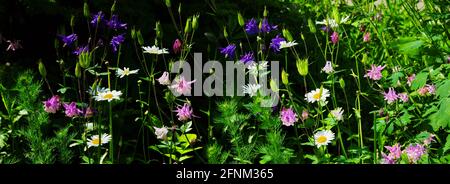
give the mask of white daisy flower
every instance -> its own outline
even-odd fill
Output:
[[[155,134],[157,137],[157,139],[160,139],[165,140],[167,137],[168,130],[167,127],[163,126],[162,128],[154,127],[153,127],[155,130]]]
[[[93,146],[94,147],[98,147],[100,145],[106,144],[111,140],[111,136],[107,134],[102,134],[100,139],[99,135],[94,135],[87,139],[88,143],[87,141],[88,148]]]
[[[243,93],[245,94],[249,94],[250,97],[252,97],[256,95],[258,91],[261,87],[261,85],[257,84],[247,84],[249,85],[244,85],[243,88]]]
[[[325,104],[327,103],[326,98],[330,96],[329,92],[330,91],[322,87],[322,92],[320,87],[317,89],[312,91],[306,94],[305,95],[305,100],[310,103],[319,102]]]
[[[103,101],[108,100],[106,101],[110,102],[115,99],[116,100],[120,100],[120,95],[121,97],[122,93],[121,91],[117,91],[115,90],[111,91],[108,89],[105,91],[100,92],[94,97],[96,101]]]
[[[125,76],[127,76],[133,74],[137,74],[139,70],[140,69],[135,70],[131,70],[130,72],[130,69],[126,67],[125,66],[123,70],[119,68],[118,68],[116,72],[116,76],[122,78]]]
[[[335,19],[331,18],[327,18],[329,19],[325,19],[322,21],[316,21],[316,24],[329,26],[330,27],[334,29],[338,27],[339,26]],[[345,16],[347,17],[343,18],[340,20],[340,24],[343,24],[347,22],[350,17],[351,16]]]
[[[91,85],[87,91],[90,95],[95,96],[100,93],[103,92],[105,92],[109,89],[103,87],[97,86],[96,85],[96,89],[93,89],[93,88]]]
[[[328,74],[332,73],[334,71],[331,61],[326,61],[326,63],[324,67],[323,66],[322,71]]]
[[[280,49],[292,47],[296,45],[297,45],[299,44],[295,42],[295,40],[291,42],[281,41],[280,44]]]
[[[144,49],[144,53],[155,54],[159,55],[162,54],[167,54],[169,53],[167,49],[165,48],[160,49],[160,48],[154,45],[154,46],[151,47],[147,46],[143,46],[142,48]]]
[[[321,146],[325,146],[329,144],[333,139],[334,141],[335,136],[333,132],[329,130],[323,130],[314,134],[315,145],[316,145],[318,149]]]
[[[254,62],[249,65],[248,65],[247,69],[248,68],[250,74],[254,76],[257,76],[259,74],[260,76],[265,75],[267,74],[268,62],[266,61],[264,61],[260,63],[259,64]]]
[[[341,107],[339,107],[335,109],[330,112],[331,116],[338,121],[342,121],[343,119],[343,112],[344,112]]]

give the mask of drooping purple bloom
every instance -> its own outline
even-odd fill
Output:
[[[115,36],[112,38],[110,43],[112,47],[114,52],[118,51],[117,50],[117,47],[122,43],[123,43],[125,39],[124,34],[119,34],[121,35]]]
[[[264,18],[262,21],[261,26],[261,32],[266,33],[268,33],[274,30],[277,30],[277,25],[270,25],[267,19],[268,18]]]
[[[339,34],[337,32],[333,32],[331,36],[330,35],[331,39],[331,40],[333,44],[337,44],[339,40]]]
[[[114,30],[121,29],[127,29],[127,24],[125,23],[120,22],[120,20],[119,20],[117,15],[112,15],[111,19],[107,22],[107,26],[111,29],[116,29]]]
[[[241,56],[240,61],[241,62],[244,64],[250,63],[254,61],[255,59],[253,53],[254,52],[249,52],[245,54],[246,55]]]
[[[89,118],[93,116],[94,116],[95,112],[95,110],[93,108],[89,107],[88,107],[85,109],[84,110],[83,114],[85,118]]]
[[[370,36],[370,32],[368,32],[364,34],[363,38],[363,42],[369,42],[371,38]]]
[[[178,120],[183,121],[185,121],[192,118],[193,114],[193,111],[190,105],[186,103],[182,106],[178,106],[176,110],[174,111],[177,112]]]
[[[297,123],[298,119],[297,114],[290,108],[282,108],[282,109],[280,113],[280,118],[283,124],[283,125],[288,126],[293,126],[296,121]]]
[[[304,110],[303,111],[301,115],[301,120],[304,121],[308,119],[309,117],[309,113],[306,109]]]
[[[328,33],[330,30],[331,29],[327,26],[323,26],[322,25],[321,30]]]
[[[234,58],[236,46],[233,44],[228,45],[227,47],[223,48],[220,49],[220,52],[226,56],[224,57],[227,57],[231,59]]]
[[[408,99],[408,94],[406,92],[398,94],[398,98],[403,102],[408,102],[409,98]]]
[[[257,22],[254,18],[250,19],[245,25],[245,30],[247,34],[252,35],[259,33],[259,30]]]
[[[55,113],[59,110],[61,106],[60,97],[57,95],[56,95],[52,97],[46,101],[43,102],[44,106],[44,110],[49,113]]]
[[[420,144],[410,144],[403,152],[407,155],[410,162],[411,163],[417,163],[417,162],[422,156],[422,155],[426,154],[426,150],[424,146]]]
[[[274,52],[279,52],[280,50],[280,42],[285,41],[287,41],[284,38],[279,35],[276,36],[276,37],[271,40],[270,47]]]
[[[104,21],[104,15],[102,11],[99,11],[98,13],[94,15],[90,23],[95,27],[99,24]]]
[[[76,103],[74,102],[69,103],[71,104],[65,104],[63,105],[65,109],[65,113],[67,117],[75,117],[82,113],[82,111],[76,107]]]
[[[398,158],[399,159],[401,156],[402,152],[399,144],[398,143],[392,146],[385,146],[385,147],[389,152],[389,154],[382,153],[382,158],[383,156],[381,163],[384,164],[395,164]]]
[[[178,39],[176,39],[173,44],[173,50],[175,54],[177,54],[181,52],[182,44],[182,42]]]
[[[364,77],[368,77],[373,80],[380,80],[382,77],[381,71],[386,67],[384,66],[377,66],[373,64],[371,65],[371,69],[367,71],[367,72],[364,76]]]
[[[388,102],[386,103],[390,104],[398,99],[398,96],[395,91],[392,87],[390,87],[388,92],[386,92],[388,93],[384,92],[384,99]]]
[[[78,47],[74,50],[73,54],[77,55],[78,56],[82,53],[88,52],[89,50],[88,46],[86,45],[87,46]]]
[[[78,38],[76,34],[71,34],[66,36],[62,35],[59,36],[64,43],[64,46],[69,46],[74,43],[77,39]]]

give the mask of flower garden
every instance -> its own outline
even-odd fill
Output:
[[[436,0],[425,1],[409,0],[385,1],[293,0],[253,1],[241,0],[232,2],[208,0],[202,1],[85,1],[69,2],[56,0],[44,1],[21,0],[0,4],[0,21],[4,22],[0,29],[0,164],[445,164],[450,163],[450,63],[449,2]]]

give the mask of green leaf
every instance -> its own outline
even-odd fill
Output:
[[[391,85],[394,86],[396,86],[399,80],[403,77],[404,77],[404,74],[401,72],[398,72],[394,73],[389,77],[391,81]]]
[[[186,148],[184,149],[180,147],[176,147],[177,152],[178,152],[182,155],[189,153],[196,150],[202,149],[202,147],[188,148]]]
[[[404,113],[400,118],[395,121],[396,125],[400,126],[401,127],[408,125],[411,121],[411,117],[414,117],[412,116],[407,112],[409,111],[404,111]]]
[[[271,161],[272,160],[272,156],[268,155],[264,155],[260,158],[262,159],[258,162],[261,164],[265,164]]]
[[[194,156],[182,156],[181,158],[180,156],[179,162],[181,162],[185,160],[193,157]]]
[[[419,73],[413,81],[411,87],[412,90],[416,90],[422,87],[426,84],[428,75],[428,73],[421,72],[423,73]]]
[[[7,145],[8,135],[7,133],[0,132],[0,149]]]
[[[450,125],[450,98],[444,98],[446,99],[441,100],[439,110],[431,115],[429,118],[430,120],[430,124],[435,132],[441,128],[449,127]]]
[[[424,44],[424,41],[419,38],[409,37],[402,37],[404,38],[400,38],[394,42],[393,42],[392,46],[393,48],[398,50],[400,53],[411,56],[418,56],[420,52],[419,48],[420,49]]]
[[[450,149],[450,135],[448,135],[446,139],[446,141],[445,145],[443,149],[443,154],[446,154],[444,153]]]
[[[446,82],[437,88],[436,93],[436,94],[440,99],[448,97],[450,95],[449,91],[450,93],[450,80],[446,80]]]

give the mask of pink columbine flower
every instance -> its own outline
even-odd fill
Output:
[[[94,111],[91,107],[87,107],[84,112],[84,117],[87,118],[93,117],[94,113]]]
[[[173,50],[175,54],[177,54],[181,52],[182,44],[182,42],[178,39],[176,39],[173,44]]]
[[[405,103],[409,101],[408,94],[406,92],[398,94],[398,98],[403,102],[405,102]]]
[[[435,85],[430,85],[428,84],[418,90],[419,95],[424,96],[428,94],[435,94],[436,89]]]
[[[60,97],[57,95],[56,95],[52,97],[46,101],[43,102],[44,106],[44,110],[49,113],[55,113],[59,110],[61,106]]]
[[[332,73],[334,70],[332,64],[332,62],[330,61],[326,61],[326,64],[325,65],[322,69],[322,71],[328,74]]]
[[[176,90],[177,93],[181,94],[186,95],[190,94],[191,88],[191,84],[195,82],[196,81],[195,79],[192,81],[186,81],[183,76],[182,76],[175,80],[175,84],[171,86],[171,88]]]
[[[389,152],[389,154],[382,153],[382,158],[383,156],[382,163],[383,164],[395,164],[397,159],[399,159],[401,156],[402,152],[399,144],[398,143],[392,146],[385,146],[385,147]]]
[[[411,74],[413,75],[407,77],[407,82],[408,86],[411,86],[412,85],[412,81],[415,79],[416,75],[415,74]]]
[[[395,91],[392,87],[390,87],[388,92],[386,92],[388,93],[384,92],[384,98],[388,103],[389,104],[390,104],[398,99],[398,96]]]
[[[301,120],[304,121],[308,119],[309,117],[309,112],[307,110],[303,110],[303,111],[301,115]]]
[[[295,122],[299,121],[298,120],[297,115],[291,108],[285,108],[283,107],[280,113],[280,118],[282,122],[283,125],[288,126],[293,126]]]
[[[434,134],[430,134],[430,136],[423,141],[424,143],[424,145],[428,145],[432,143],[430,142],[436,141],[434,139],[435,135]]]
[[[363,42],[369,42],[371,38],[370,36],[370,32],[368,32],[364,34],[363,38]]]
[[[166,72],[163,72],[162,76],[156,80],[162,85],[169,85],[171,81],[170,81],[169,77],[169,73],[165,71]]]
[[[75,117],[79,115],[79,114],[83,112],[82,111],[76,107],[76,103],[74,102],[69,103],[71,104],[65,104],[63,105],[65,109],[65,113],[67,117]]]
[[[337,32],[333,32],[331,36],[330,35],[331,39],[331,40],[333,44],[337,44],[339,40],[339,34]]]
[[[373,80],[380,80],[382,77],[381,71],[386,67],[384,66],[377,66],[373,64],[371,65],[371,69],[367,71],[367,72],[364,76],[364,77],[368,77]]]
[[[426,150],[424,146],[420,144],[410,144],[403,152],[407,155],[410,162],[411,163],[417,163],[417,162],[422,156],[422,155],[426,154]]]
[[[178,120],[183,121],[185,121],[192,118],[193,114],[193,111],[190,105],[186,103],[182,106],[178,106],[178,108],[174,111],[177,112]]]

